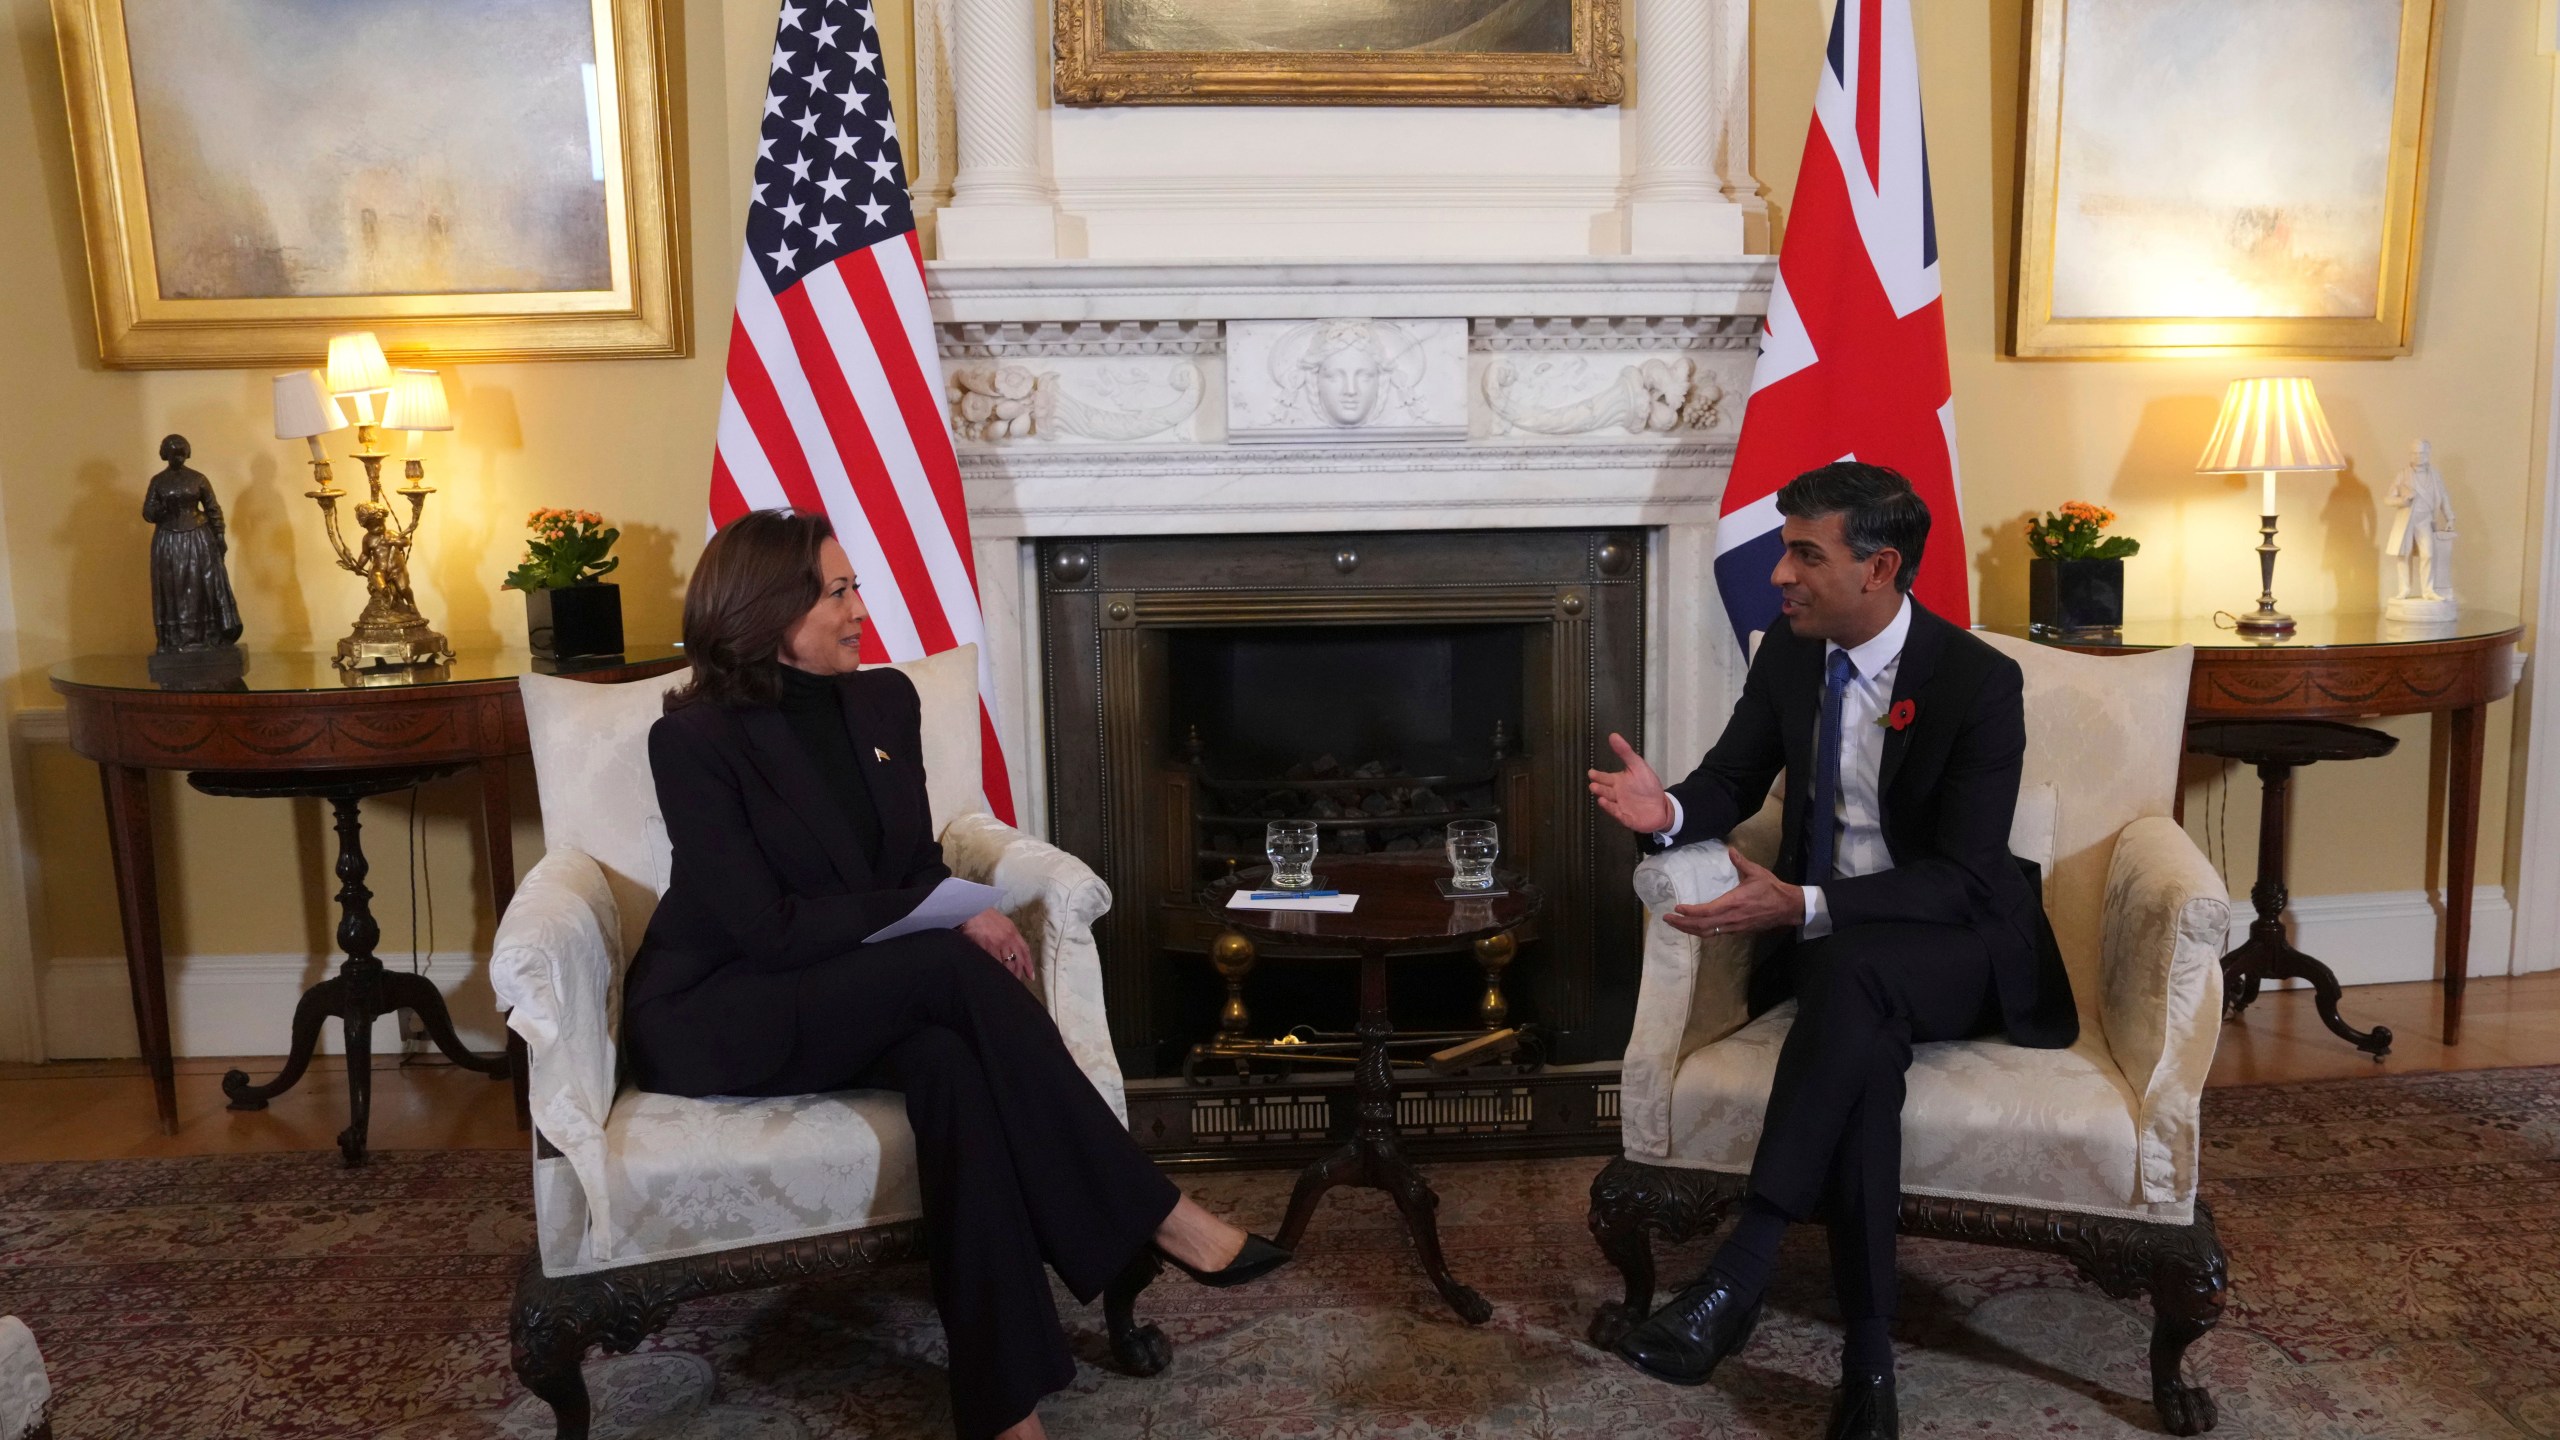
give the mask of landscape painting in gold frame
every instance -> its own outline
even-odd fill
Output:
[[[2409,352],[2437,23],[2438,0],[2036,0],[2031,33],[2012,353],[2021,357],[2135,357],[2201,353],[2383,358]]]
[[[1624,93],[1623,0],[1054,0],[1055,96],[1060,104],[1512,105],[1599,106],[1619,103]]]
[[[369,328],[396,354],[452,361],[679,356],[690,353],[680,201],[658,0],[53,0],[101,358],[116,369],[313,364],[333,333]]]

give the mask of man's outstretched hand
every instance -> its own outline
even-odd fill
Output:
[[[1740,880],[1736,887],[1709,903],[1678,906],[1664,916],[1665,923],[1685,933],[1700,937],[1793,928],[1805,924],[1803,889],[1782,880],[1735,849],[1728,852]]]
[[[1615,731],[1608,736],[1611,747],[1625,764],[1625,769],[1614,772],[1588,770],[1589,789],[1608,816],[1638,834],[1653,835],[1670,829],[1674,818],[1672,804],[1656,771]]]

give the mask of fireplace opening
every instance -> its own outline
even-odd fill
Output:
[[[1313,820],[1323,855],[1365,855],[1436,850],[1454,819],[1503,820],[1501,774],[1521,767],[1524,643],[1523,626],[1228,627],[1178,632],[1168,637],[1170,751],[1194,772],[1195,836],[1203,881],[1217,878],[1229,861],[1252,863],[1262,856],[1262,827],[1272,819]]]
[[[1225,922],[1200,904],[1204,883],[1263,861],[1263,828],[1273,818],[1317,821],[1320,876],[1327,857],[1439,853],[1453,819],[1492,819],[1501,829],[1501,863],[1540,888],[1545,902],[1501,980],[1509,1024],[1537,1026],[1550,1062],[1608,1061],[1623,1052],[1637,978],[1641,914],[1623,880],[1636,858],[1631,836],[1599,824],[1583,782],[1613,729],[1642,744],[1643,547],[1634,537],[1608,531],[1508,531],[1151,537],[1042,541],[1040,557],[1050,833],[1109,883],[1114,903],[1098,928],[1111,1030],[1130,1079],[1180,1076],[1192,1047],[1219,1034],[1227,985],[1209,960]],[[1243,983],[1253,1035],[1350,1028],[1357,1007],[1350,966],[1302,956],[1267,959]],[[1400,1029],[1466,1029],[1488,1011],[1484,971],[1465,952],[1400,960],[1390,971]]]
[[[1532,810],[1525,797],[1531,762],[1522,742],[1528,627],[1510,624],[1230,627],[1174,631],[1166,637],[1167,729],[1162,739],[1173,809],[1187,811],[1195,884],[1264,862],[1263,828],[1272,820],[1311,820],[1319,830],[1318,874],[1335,857],[1442,852],[1449,822],[1478,818],[1502,826],[1505,866],[1516,869],[1525,837],[1511,832]],[[1255,1011],[1274,1034],[1296,1027],[1338,1031],[1350,1029],[1357,1011],[1350,988],[1330,968],[1275,965],[1255,977]],[[1422,1030],[1472,1026],[1483,989],[1478,970],[1455,955],[1445,963],[1409,962],[1391,973],[1400,1025]],[[1225,987],[1206,964],[1187,964],[1174,970],[1180,1033],[1214,1032]],[[1524,976],[1535,972],[1541,958],[1534,945],[1523,958]],[[1196,937],[1180,933],[1175,948],[1190,951]]]

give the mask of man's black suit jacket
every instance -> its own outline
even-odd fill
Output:
[[[920,744],[920,701],[911,680],[893,669],[876,669],[839,677],[838,696],[881,821],[882,849],[869,853],[784,714],[770,707],[729,708],[701,701],[675,710],[652,725],[648,752],[672,852],[672,876],[631,965],[625,987],[626,1027],[639,1083],[648,1090],[690,1095],[738,1093],[771,1078],[790,1057],[796,1033],[800,971],[855,950],[873,932],[911,912],[949,872],[933,832]]]
[[[1879,777],[1882,831],[1893,865],[1874,874],[1834,878],[1822,886],[1835,933],[1871,922],[1922,922],[1970,928],[1988,952],[2008,1034],[2018,1045],[2065,1048],[2078,1038],[2077,1015],[2063,963],[2042,908],[2035,869],[2007,849],[2026,748],[2021,672],[2015,661],[1914,602],[1892,696],[1893,708],[1913,704],[1908,724],[1885,735]],[[1787,778],[1777,876],[1802,884],[1815,744],[1824,679],[1826,643],[1797,637],[1783,617],[1764,636],[1727,729],[1692,774],[1669,789],[1682,805],[1683,824],[1672,844],[1721,838],[1760,809],[1782,768]],[[1785,995],[1785,943],[1765,949],[1751,990],[1755,1012]]]

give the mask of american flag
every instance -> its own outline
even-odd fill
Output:
[[[1013,813],[1006,761],[991,717],[992,687],[963,495],[947,414],[921,259],[873,10],[836,0],[783,4],[770,63],[710,490],[710,521],[715,529],[751,509],[783,507],[828,514],[855,567],[870,616],[862,641],[866,663],[912,659],[977,642],[984,788],[992,812],[1010,823]]]
[[[1775,493],[1796,474],[1845,457],[1886,465],[1905,474],[1932,512],[1932,528],[1913,592],[1928,609],[1963,626],[1970,615],[1955,452],[1954,418],[1910,0],[1838,0],[1760,354],[1722,506],[1715,564],[1719,590],[1739,641],[1776,620],[1779,596],[1768,578],[1781,550]]]

